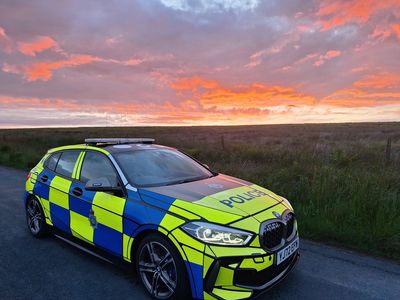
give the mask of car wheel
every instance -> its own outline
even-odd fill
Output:
[[[26,207],[26,211],[27,221],[28,227],[32,235],[38,238],[45,236],[46,232],[45,216],[43,212],[43,210],[38,200],[34,197],[30,197],[28,200]]]
[[[191,297],[186,269],[183,260],[174,246],[164,237],[159,234],[151,234],[142,240],[138,246],[136,260],[136,268],[142,283],[153,298],[160,299],[187,299]]]

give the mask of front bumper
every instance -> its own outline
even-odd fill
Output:
[[[295,266],[299,258],[299,252],[297,251],[286,260],[279,265],[276,265],[276,258],[275,254],[270,254],[263,256],[226,257],[217,258],[210,267],[205,278],[204,293],[211,299],[243,299],[256,296],[270,288],[286,277]]]

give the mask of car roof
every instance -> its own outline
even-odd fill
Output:
[[[175,149],[173,148],[156,144],[146,144],[137,143],[133,144],[126,144],[108,145],[104,147],[95,146],[98,148],[101,148],[106,150],[111,153],[126,152],[126,151],[139,150],[145,150],[166,149]]]
[[[102,145],[92,146],[85,144],[70,145],[62,146],[48,150],[50,151],[47,152],[52,153],[67,150],[92,150],[101,152],[107,155],[109,154],[123,152],[139,150],[143,150],[166,149],[176,149],[171,147],[156,144],[136,143],[131,144],[113,144],[109,145],[109,144]]]

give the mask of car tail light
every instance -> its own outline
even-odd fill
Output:
[[[31,176],[31,172],[29,172],[26,177],[26,181],[28,181],[29,180]]]

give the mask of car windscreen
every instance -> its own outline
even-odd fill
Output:
[[[214,174],[197,162],[188,156],[178,151],[170,149],[146,149],[144,150],[138,150],[116,153],[113,155],[130,183],[138,187],[162,186],[182,183],[205,179],[213,176]]]

